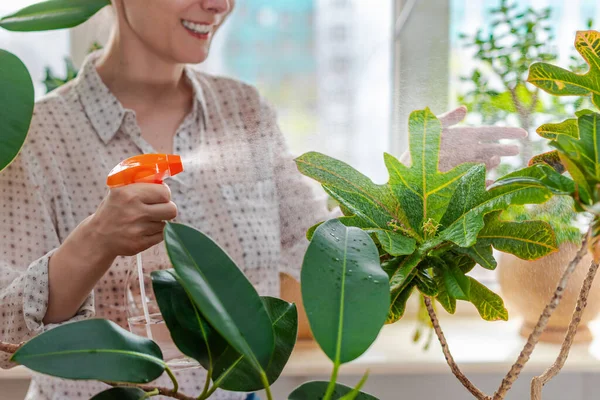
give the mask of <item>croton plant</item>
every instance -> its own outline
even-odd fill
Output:
[[[496,268],[492,247],[528,260],[539,258],[557,249],[554,233],[546,222],[538,221],[510,222],[498,217],[511,204],[530,204],[546,202],[554,194],[564,194],[573,188],[572,182],[546,165],[535,165],[516,172],[514,176],[523,176],[556,183],[552,188],[542,184],[526,185],[509,183],[513,174],[504,177],[501,181],[506,183],[486,189],[486,173],[484,165],[467,163],[459,165],[447,172],[439,172],[438,166],[442,127],[440,122],[428,108],[411,114],[409,122],[409,144],[412,163],[408,167],[389,154],[385,154],[385,161],[390,177],[386,184],[378,185],[345,163],[319,153],[308,153],[297,159],[299,171],[322,183],[323,187],[340,205],[345,215],[338,219],[343,225],[358,227],[370,233],[378,247],[383,268],[390,279],[391,301],[387,322],[395,322],[403,316],[408,298],[415,289],[426,296],[436,298],[449,313],[455,313],[456,300],[471,301],[485,320],[506,320],[508,315],[501,298],[472,277],[465,275],[476,265],[489,269]]]

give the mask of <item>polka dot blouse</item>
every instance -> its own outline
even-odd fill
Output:
[[[185,73],[193,88],[195,97],[193,109],[179,127],[174,138],[174,151],[185,160],[194,160],[185,165],[185,171],[167,182],[180,212],[177,221],[194,227],[213,237],[231,256],[262,295],[279,296],[280,273],[286,273],[298,279],[302,258],[307,245],[305,233],[310,226],[329,217],[324,194],[313,182],[298,172],[276,122],[275,114],[253,87],[234,80],[202,74],[187,66]],[[78,77],[67,85],[41,99],[36,105],[28,139],[20,155],[0,176],[0,342],[20,343],[51,327],[42,323],[48,304],[48,264],[53,252],[79,223],[94,212],[107,193],[106,176],[113,166],[132,155],[155,152],[142,136],[133,111],[124,108],[103,83],[94,66],[100,52],[88,56]],[[71,321],[94,317],[110,319],[128,330],[128,306],[125,299],[128,276],[135,264],[135,257],[118,257]],[[107,387],[101,383],[65,381],[34,373],[27,400],[87,399]],[[182,392],[190,395],[199,394],[206,379],[202,369],[188,369],[177,373]],[[162,243],[143,253],[144,270],[171,268]],[[243,399],[246,395],[217,391],[213,399]],[[9,368],[8,355],[0,352],[0,367]],[[169,387],[168,378],[162,376],[156,384]]]

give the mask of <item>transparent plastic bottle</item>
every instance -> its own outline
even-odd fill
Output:
[[[171,264],[166,252],[164,243],[160,243],[142,252],[143,283],[150,320],[148,325],[144,311],[136,257],[132,257],[128,269],[125,292],[127,308],[129,330],[136,335],[152,339],[158,344],[162,351],[164,359],[171,369],[178,369],[199,367],[198,362],[182,354],[174,343],[164,320],[160,312],[152,287],[151,272],[171,268]]]

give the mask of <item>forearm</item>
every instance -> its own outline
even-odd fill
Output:
[[[43,320],[44,324],[53,323],[60,323],[70,319],[75,315],[96,284],[110,267],[116,257],[101,250],[95,237],[94,232],[90,225],[90,217],[81,223],[68,237],[65,241],[52,255],[49,262],[48,271],[49,278],[48,282],[49,288],[48,306],[46,314]]]

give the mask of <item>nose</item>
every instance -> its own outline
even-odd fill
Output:
[[[222,14],[227,13],[231,10],[232,6],[233,0],[204,0],[202,3],[202,8],[208,12],[212,12],[216,14]]]

